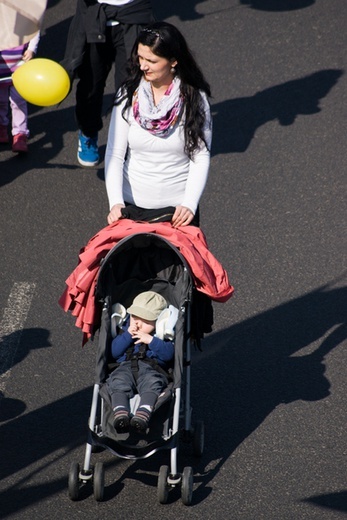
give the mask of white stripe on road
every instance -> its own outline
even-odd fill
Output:
[[[7,380],[9,379],[14,360],[20,341],[23,329],[31,304],[37,284],[24,282],[16,282],[13,286],[7,302],[7,305],[4,311],[3,318],[0,324],[0,391],[4,392]]]

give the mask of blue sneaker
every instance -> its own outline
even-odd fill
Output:
[[[79,138],[78,147],[77,158],[80,164],[87,167],[93,167],[97,165],[99,161],[98,140],[98,136],[90,137],[85,136],[80,130],[79,132]]]

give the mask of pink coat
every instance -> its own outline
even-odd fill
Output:
[[[84,343],[92,336],[99,324],[99,316],[95,309],[94,292],[101,261],[112,248],[122,239],[130,235],[138,233],[155,233],[163,237],[176,247],[185,258],[192,272],[195,288],[208,296],[213,300],[219,302],[225,302],[232,296],[234,289],[230,284],[227,273],[219,262],[208,249],[206,239],[200,228],[192,226],[181,227],[174,229],[169,222],[156,223],[136,222],[126,219],[122,219],[100,230],[87,244],[80,252],[78,265],[66,280],[67,287],[59,300],[60,306],[66,311],[71,311],[72,315],[76,317],[76,326],[82,329],[84,333]]]

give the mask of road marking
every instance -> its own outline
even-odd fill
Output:
[[[10,376],[14,360],[20,341],[24,326],[31,304],[37,284],[24,282],[14,283],[5,308],[2,321],[0,323],[0,391],[4,392],[8,380]]]

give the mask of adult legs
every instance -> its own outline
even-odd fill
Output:
[[[79,142],[78,161],[84,166],[94,166],[99,162],[98,139],[98,133],[101,129],[103,125],[102,117],[103,97],[107,78],[115,60],[117,69],[125,75],[126,58],[123,51],[124,45],[124,29],[122,25],[116,25],[118,26],[108,27],[106,33],[106,43],[95,43],[87,44],[83,61],[78,71],[79,80],[76,90],[76,107],[75,112],[77,124],[80,130],[79,137]],[[120,75],[120,81],[123,81],[124,76]],[[118,88],[120,83],[116,83]]]
[[[109,46],[105,43],[92,43],[87,45],[86,50],[82,64],[78,71],[79,79],[76,89],[76,106],[75,113],[78,126],[84,135],[88,137],[94,137],[102,127],[102,108],[103,96],[106,80],[112,65],[112,57]]]
[[[87,44],[83,62],[78,71],[79,80],[76,90],[76,107],[75,111],[77,123],[79,128],[86,136],[91,137],[95,136],[103,127],[102,117],[103,97],[107,78],[111,69],[113,61],[115,64],[115,88],[118,88],[125,77],[126,58],[123,35],[124,31],[122,24],[116,26],[107,28],[105,43],[95,43]]]

